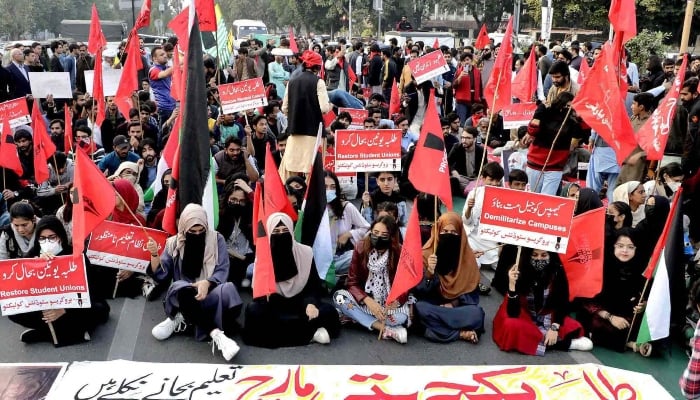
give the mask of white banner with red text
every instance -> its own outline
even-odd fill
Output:
[[[162,254],[168,234],[163,231],[109,221],[104,221],[92,232],[87,253],[88,258],[92,264],[144,273],[150,264],[150,253],[147,249],[149,238],[153,238],[158,245],[158,253]]]
[[[228,114],[255,108],[266,106],[268,103],[262,78],[255,78],[233,83],[220,85],[219,84],[218,89],[223,114]]]

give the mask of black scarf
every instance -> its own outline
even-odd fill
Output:
[[[281,234],[274,234],[270,235],[270,243],[275,280],[277,282],[282,282],[292,278],[298,274],[298,270],[292,249],[293,241],[291,233],[283,233]]]
[[[199,234],[186,233],[184,252],[181,265],[183,275],[191,281],[196,281],[200,276],[203,266],[203,259],[206,242],[206,232]]]
[[[456,270],[459,260],[460,254],[461,236],[450,234],[439,234],[439,240],[436,251],[437,263],[435,272],[441,275],[447,275]]]

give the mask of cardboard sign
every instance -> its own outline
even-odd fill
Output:
[[[26,98],[18,98],[16,99],[0,103],[0,122],[9,121],[10,128],[14,128],[23,125],[31,123],[31,118],[28,109]]]
[[[351,122],[348,128],[351,129],[364,129],[364,120],[368,118],[369,114],[367,109],[338,108],[338,114],[345,112],[349,113],[351,117]]]
[[[504,129],[516,129],[522,126],[527,126],[532,119],[536,110],[537,106],[535,103],[515,103],[503,108],[501,112],[503,117]]]
[[[255,78],[229,84],[218,85],[218,87],[222,110],[224,114],[228,114],[268,105],[264,84],[261,78]]]
[[[409,62],[408,64],[417,83],[420,84],[444,73],[449,71],[449,68],[441,51],[433,51]]]
[[[347,172],[368,172],[401,171],[401,130],[382,130],[336,130],[335,161],[335,170],[340,173]]]
[[[72,91],[71,87],[70,76],[68,72],[28,72],[31,90],[33,97],[42,99],[47,97],[48,95],[52,95],[56,99],[72,99]]]
[[[568,244],[574,209],[577,202],[573,199],[490,186],[486,186],[478,233],[482,238],[494,241],[560,253],[565,253]]]
[[[150,253],[147,249],[149,237],[154,239],[159,245],[159,254],[162,254],[168,234],[165,232],[148,228],[144,229],[138,226],[118,223],[110,221],[103,221],[92,233],[88,247],[87,256],[91,263],[97,265],[145,273],[150,264]]]
[[[104,76],[102,76],[104,96],[115,96],[122,74],[122,69],[105,68],[102,72]],[[84,73],[87,93],[93,94],[94,70],[86,70]]]
[[[10,315],[45,310],[67,308],[87,308],[91,307],[85,265],[82,256],[79,263],[75,263],[72,255],[56,257],[49,261],[40,258],[24,259],[16,259],[0,261],[0,308],[2,315]]]

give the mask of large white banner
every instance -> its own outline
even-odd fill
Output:
[[[458,366],[304,365],[288,365],[248,366],[201,364],[162,364],[125,361],[72,363],[48,399],[60,400],[73,399],[118,399],[122,400],[139,399],[226,399],[408,399],[471,399],[482,398],[505,399],[645,399],[662,400],[674,398],[649,375],[591,364],[536,366]]]

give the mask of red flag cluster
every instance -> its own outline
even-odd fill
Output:
[[[533,96],[537,89],[538,83],[538,76],[539,70],[537,66],[537,57],[533,47],[525,64],[512,81],[512,96],[524,103],[532,101]]]

